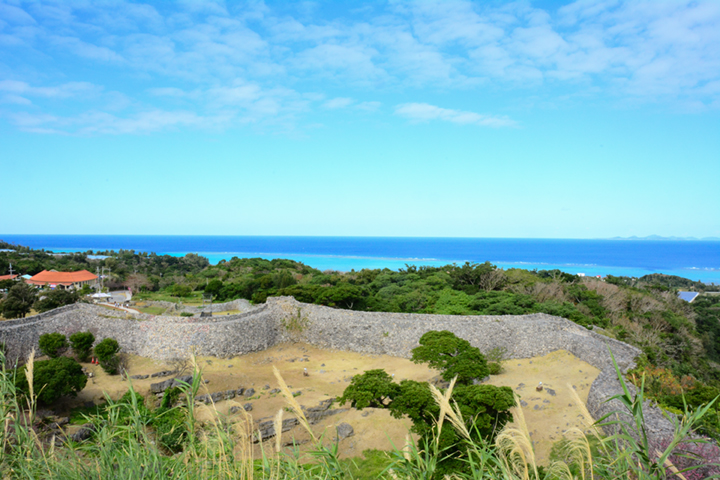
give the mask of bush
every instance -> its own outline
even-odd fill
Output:
[[[51,358],[56,358],[60,356],[68,346],[66,336],[59,333],[48,333],[40,336],[39,341],[39,347],[41,352],[45,355]]]
[[[73,351],[80,362],[86,362],[92,351],[92,346],[95,340],[95,338],[93,334],[89,332],[76,332],[69,337],[70,343]]]
[[[61,289],[57,289],[46,293],[42,293],[43,297],[34,304],[34,308],[40,313],[64,306],[76,303],[79,300],[80,296],[76,291]]]
[[[498,375],[501,373],[502,369],[501,365],[498,363],[488,363],[488,368],[490,376],[491,375]]]
[[[82,370],[82,366],[73,359],[66,357],[61,357],[42,361],[35,361],[33,368],[33,390],[39,401],[45,404],[51,404],[64,395],[76,396],[78,392],[82,390],[88,381]],[[17,372],[15,383],[17,388],[27,396],[30,391],[25,372]]]
[[[191,295],[192,291],[191,287],[187,285],[176,284],[171,287],[170,293],[175,296],[182,297],[186,297]]]
[[[101,366],[106,373],[113,375],[118,373],[118,367],[120,366],[121,360],[117,355],[120,350],[118,342],[112,338],[106,338],[97,345],[95,347],[94,351],[96,356],[97,356]]]

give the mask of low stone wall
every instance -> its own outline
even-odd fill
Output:
[[[241,314],[217,317],[181,317],[125,314],[94,305],[76,304],[32,317],[0,323],[0,341],[7,343],[9,359],[25,358],[43,333],[58,332],[68,335],[78,331],[91,331],[99,341],[107,337],[117,338],[124,351],[148,357],[163,359],[187,355],[193,347],[201,355],[230,356],[263,350],[282,342],[303,341],[319,347],[409,358],[420,337],[429,330],[448,330],[465,339],[485,353],[496,347],[506,347],[508,358],[526,358],[544,355],[557,350],[565,350],[602,371],[591,387],[587,404],[590,412],[596,419],[621,408],[618,402],[605,403],[607,399],[621,392],[610,354],[611,349],[622,373],[635,366],[634,359],[641,353],[637,348],[601,335],[565,319],[542,314],[515,316],[458,316],[348,311],[300,303],[289,297],[270,297],[266,304]],[[648,405],[645,411],[648,432],[655,437],[672,433],[672,427],[657,408]]]
[[[198,306],[191,306],[165,301],[146,301],[146,304],[160,306],[165,308],[172,313],[190,313],[198,315],[202,312],[208,312],[213,313],[237,310],[242,313],[252,310],[254,307],[248,300],[242,299],[237,299],[232,301],[228,302]]]

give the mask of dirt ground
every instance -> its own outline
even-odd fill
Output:
[[[269,419],[287,404],[281,395],[268,393],[278,386],[272,372],[273,365],[277,367],[292,392],[302,392],[296,399],[302,406],[311,407],[328,398],[340,396],[354,375],[370,369],[382,368],[395,376],[395,380],[410,379],[426,381],[436,376],[438,372],[403,358],[319,349],[306,344],[283,344],[264,351],[226,359],[199,357],[198,362],[207,384],[201,387],[201,393],[212,393],[242,387],[255,389],[255,395],[216,403],[219,414],[230,416],[229,407],[252,402],[252,416],[256,422]],[[567,384],[574,386],[582,400],[586,400],[590,385],[600,371],[564,351],[557,351],[543,357],[504,361],[504,373],[491,377],[490,384],[512,387],[525,405],[524,411],[540,463],[545,463],[552,443],[561,438],[561,432],[572,426],[581,426],[577,410],[572,403]],[[406,419],[399,420],[391,417],[387,411],[379,409],[367,409],[363,411],[351,410],[331,416],[314,426],[316,435],[326,432],[326,439],[334,438],[336,424],[347,422],[354,428],[354,435],[340,442],[341,457],[359,456],[366,449],[390,450],[394,446],[401,448],[411,423]],[[59,414],[67,414],[70,408],[90,402],[102,403],[105,393],[115,400],[127,391],[129,383],[116,376],[107,376],[98,365],[84,364],[94,375],[77,398],[68,399],[57,409]],[[145,358],[129,355],[129,375],[144,375],[171,369],[170,365]],[[141,394],[150,396],[150,384],[170,377],[131,381]],[[284,443],[294,437],[299,442],[307,440],[309,435],[299,427],[283,434]],[[540,393],[534,388],[541,380],[545,388]],[[304,367],[310,376],[303,376]]]

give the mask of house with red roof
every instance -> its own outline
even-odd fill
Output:
[[[40,287],[47,285],[53,288],[65,288],[63,289],[73,288],[78,289],[85,285],[95,286],[99,277],[86,270],[74,272],[60,272],[53,270],[50,271],[44,270],[43,271],[26,280],[26,283]]]

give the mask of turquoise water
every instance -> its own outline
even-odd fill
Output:
[[[652,273],[664,273],[710,283],[720,283],[720,241],[648,241],[544,239],[365,237],[156,236],[94,235],[0,235],[0,239],[19,244],[58,252],[118,250],[123,249],[181,256],[189,252],[206,256],[212,264],[235,257],[288,258],[302,262],[317,269],[347,271],[368,268],[387,268],[394,270],[410,265],[441,266],[452,263],[489,261],[503,268],[522,268],[532,270],[559,269],[568,273],[605,276],[610,275],[637,277]]]

